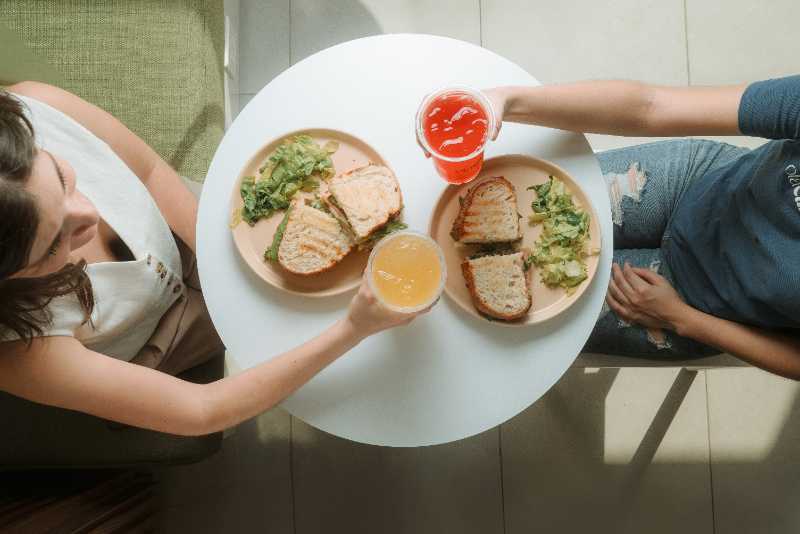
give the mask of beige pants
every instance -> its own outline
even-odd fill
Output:
[[[177,300],[163,316],[152,336],[131,362],[175,375],[204,362],[222,353],[225,349],[211,321],[200,286],[195,254],[175,235],[181,258],[184,284],[186,293]]]

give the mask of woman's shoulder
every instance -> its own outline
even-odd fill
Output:
[[[6,90],[16,95],[33,99],[46,104],[68,115],[79,122],[81,103],[89,105],[79,97],[70,92],[52,85],[34,81],[23,81],[6,87]]]
[[[75,338],[82,326],[86,322],[84,311],[74,293],[54,298],[47,304],[43,312],[49,317],[49,321],[41,326],[41,331],[32,338],[62,337]],[[0,348],[8,343],[14,343],[20,341],[23,336],[6,326],[0,326]]]
[[[82,343],[74,337],[68,334],[49,334],[34,337],[29,341],[17,337],[13,339],[4,338],[0,333],[0,354],[2,357],[27,355],[34,354],[40,354],[55,348],[72,347],[79,345],[83,347]]]

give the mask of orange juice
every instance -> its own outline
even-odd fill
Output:
[[[370,285],[378,298],[388,307],[401,311],[413,311],[421,309],[433,303],[442,291],[444,270],[442,254],[438,246],[430,237],[414,232],[405,231],[393,234],[383,239],[373,250],[369,264]]]

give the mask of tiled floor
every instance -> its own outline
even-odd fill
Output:
[[[386,533],[399,532],[568,533],[589,529],[594,533],[667,532],[734,534],[800,532],[800,512],[795,502],[800,490],[800,386],[754,369],[705,371],[694,376],[669,369],[572,370],[539,402],[499,428],[457,443],[420,449],[387,449],[357,444],[327,435],[276,409],[238,427],[226,437],[222,452],[205,462],[162,472],[165,532]],[[707,84],[739,82],[793,73],[798,69],[796,30],[800,7],[796,0],[755,3],[742,0],[633,0],[557,2],[528,2],[521,0],[280,0],[240,0],[240,107],[284,68],[325,47],[352,38],[388,32],[428,32],[478,43],[516,61],[545,84],[591,78],[630,78],[668,84]],[[598,151],[641,141],[605,136],[589,136]],[[761,141],[734,137],[728,141],[753,146]]]

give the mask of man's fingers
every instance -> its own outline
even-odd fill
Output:
[[[618,264],[613,264],[612,267],[613,275],[613,279],[616,285],[619,289],[625,296],[627,300],[631,300],[636,293],[634,289],[629,282],[625,276],[622,269]]]
[[[630,304],[627,298],[619,288],[615,282],[613,278],[610,281],[609,286],[608,293],[613,296],[614,299],[618,302],[625,305],[629,305]]]
[[[502,127],[502,122],[498,119],[497,122],[494,128],[491,136],[491,140],[494,141],[498,138],[500,131]]]
[[[606,301],[609,305],[610,309],[620,318],[626,321],[630,322],[630,315],[627,309],[621,304],[609,293],[606,297]]]
[[[418,134],[416,137],[416,141],[418,145],[423,152],[426,158],[430,158],[431,154],[427,151],[420,140]]]
[[[634,271],[630,264],[626,263],[624,268],[622,272],[625,279],[632,288],[637,291],[641,291],[647,288],[649,284],[640,276]]]
[[[633,268],[633,271],[642,278],[649,283],[654,285],[658,285],[664,281],[664,277],[653,271],[649,269],[636,267],[638,268]]]

